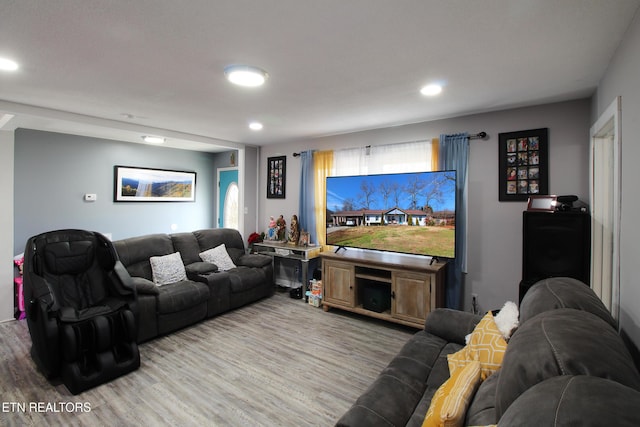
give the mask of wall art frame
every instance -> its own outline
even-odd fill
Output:
[[[548,128],[540,128],[499,134],[499,201],[527,201],[531,195],[548,195]]]
[[[276,199],[284,199],[286,196],[286,156],[277,156],[267,158],[267,198]]]
[[[196,172],[115,165],[114,170],[114,202],[195,202],[196,186]]]

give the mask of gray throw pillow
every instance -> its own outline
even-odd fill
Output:
[[[234,263],[227,252],[225,244],[221,244],[221,245],[198,254],[203,261],[216,264],[222,272],[237,267]]]
[[[175,252],[175,253],[163,256],[156,256],[150,258],[153,280],[156,285],[160,286],[180,281],[187,280],[185,268],[181,256],[179,252]]]

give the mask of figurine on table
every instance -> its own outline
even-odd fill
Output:
[[[280,215],[276,222],[277,232],[277,239],[280,240],[286,240],[286,222],[284,219],[283,215]]]
[[[278,229],[277,228],[276,221],[273,216],[270,216],[270,220],[268,226],[267,233],[266,233],[268,241],[269,240],[277,240],[277,233]]]
[[[288,241],[290,244],[297,245],[300,236],[300,232],[299,227],[297,215],[293,214],[291,220],[290,228],[289,232]]]

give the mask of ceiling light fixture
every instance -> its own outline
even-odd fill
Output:
[[[7,58],[4,58],[0,57],[0,70],[7,71],[14,71],[18,69],[19,68],[18,64],[14,61]]]
[[[440,94],[442,91],[442,86],[441,86],[437,84],[431,84],[424,86],[420,91],[423,95],[428,96],[434,96]]]
[[[258,131],[263,129],[263,124],[259,122],[252,122],[248,125],[251,130]]]
[[[233,83],[241,86],[250,87],[257,87],[263,85],[268,77],[268,74],[263,70],[256,67],[245,65],[232,65],[225,67],[224,72],[228,80]]]
[[[165,138],[164,137],[152,136],[143,136],[144,143],[145,142],[151,144],[162,144],[165,142]]]

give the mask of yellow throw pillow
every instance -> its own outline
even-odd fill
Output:
[[[481,369],[480,362],[474,361],[468,364],[463,368],[458,370],[446,381],[438,388],[433,397],[424,421],[421,427],[450,426],[462,426],[464,421],[467,409],[474,394],[481,381]]]
[[[456,370],[465,366],[471,361],[480,361],[482,369],[482,381],[500,368],[507,347],[507,343],[494,321],[492,313],[488,312],[477,325],[472,333],[468,344],[458,352],[447,356],[450,374],[453,374]]]

